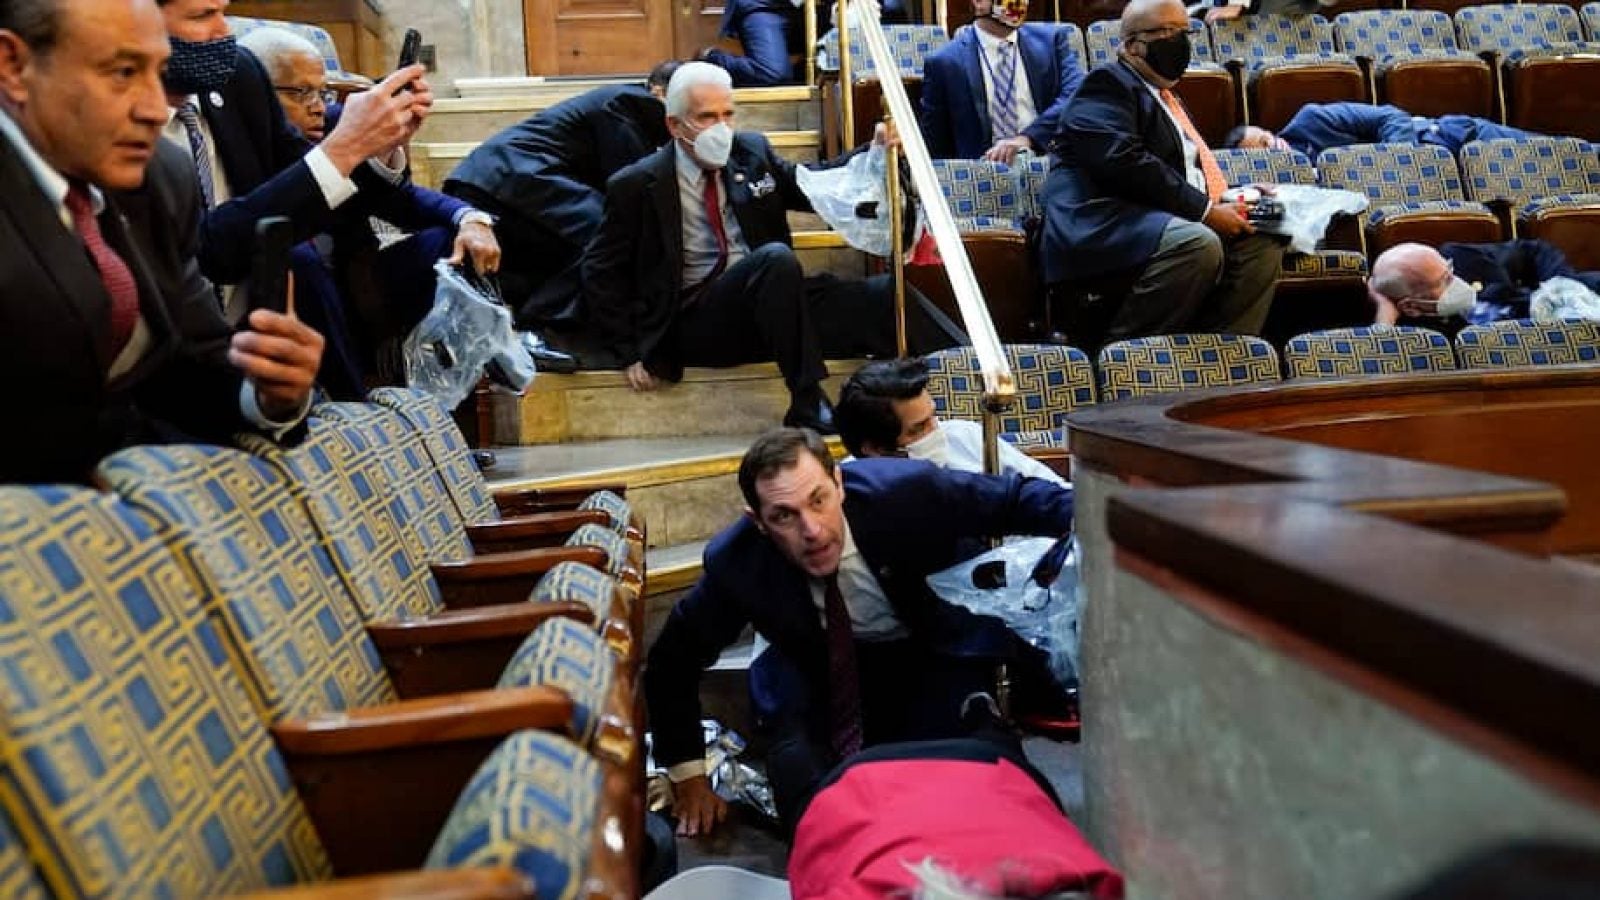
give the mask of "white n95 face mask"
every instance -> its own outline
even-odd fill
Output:
[[[725,165],[730,155],[734,134],[733,129],[726,123],[718,122],[700,131],[693,140],[693,152],[700,162],[712,168],[720,168]]]
[[[1436,303],[1436,309],[1438,317],[1447,317],[1465,314],[1474,308],[1477,298],[1477,290],[1469,283],[1458,277],[1453,277],[1451,283]]]
[[[905,446],[904,450],[909,458],[926,461],[941,467],[948,467],[950,459],[948,435],[936,424],[927,435]]]

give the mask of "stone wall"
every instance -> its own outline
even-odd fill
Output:
[[[400,40],[407,27],[416,27],[422,32],[425,44],[434,45],[437,65],[430,77],[438,96],[454,96],[453,81],[458,78],[522,76],[526,74],[522,5],[520,0],[381,0],[387,25],[385,39],[386,50],[390,58],[398,58]]]

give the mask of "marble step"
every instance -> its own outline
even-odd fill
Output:
[[[429,115],[413,141],[419,143],[476,143],[497,132],[561,101],[611,81],[586,79],[580,80],[496,79],[488,92],[471,91],[467,96],[437,99]],[[802,132],[820,133],[821,126],[821,105],[817,89],[801,86],[739,89],[735,91],[739,129],[771,133]],[[513,82],[526,82],[526,88],[518,90]],[[621,79],[636,83],[639,79]]]
[[[665,439],[745,439],[779,423],[790,402],[787,390],[776,364],[761,363],[724,368],[688,368],[681,381],[644,394],[631,390],[622,371],[593,371],[568,374],[540,373],[521,396],[497,393],[488,395],[490,431],[486,442],[498,446],[548,445],[636,438]],[[861,366],[863,360],[828,362],[830,376],[823,384],[830,397],[836,397],[843,380]],[[557,472],[585,464],[581,443],[571,450],[576,455],[552,467],[534,467],[534,471]],[[556,455],[557,449],[539,451]]]

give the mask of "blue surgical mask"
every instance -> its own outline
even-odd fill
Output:
[[[221,89],[229,83],[237,66],[238,50],[235,37],[231,35],[214,40],[201,42],[186,41],[169,37],[171,52],[163,78],[164,86],[172,93],[186,95]]]

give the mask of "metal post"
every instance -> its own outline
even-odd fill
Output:
[[[804,0],[803,12],[805,19],[804,25],[805,31],[805,69],[806,77],[805,84],[809,87],[817,85],[816,70],[817,43],[816,22],[817,0]]]
[[[855,146],[853,96],[853,80],[850,48],[847,0],[837,0],[835,20],[834,26],[839,39],[839,72],[840,108],[842,117],[841,130],[843,148],[849,150]]]
[[[908,357],[905,298],[905,254],[903,228],[904,220],[899,164],[900,160],[900,149],[897,143],[892,143],[887,152],[887,200],[889,207],[889,225],[891,232],[891,270],[893,278],[895,323],[898,358]],[[893,135],[895,128],[893,115],[885,111],[884,122],[889,135]]]

